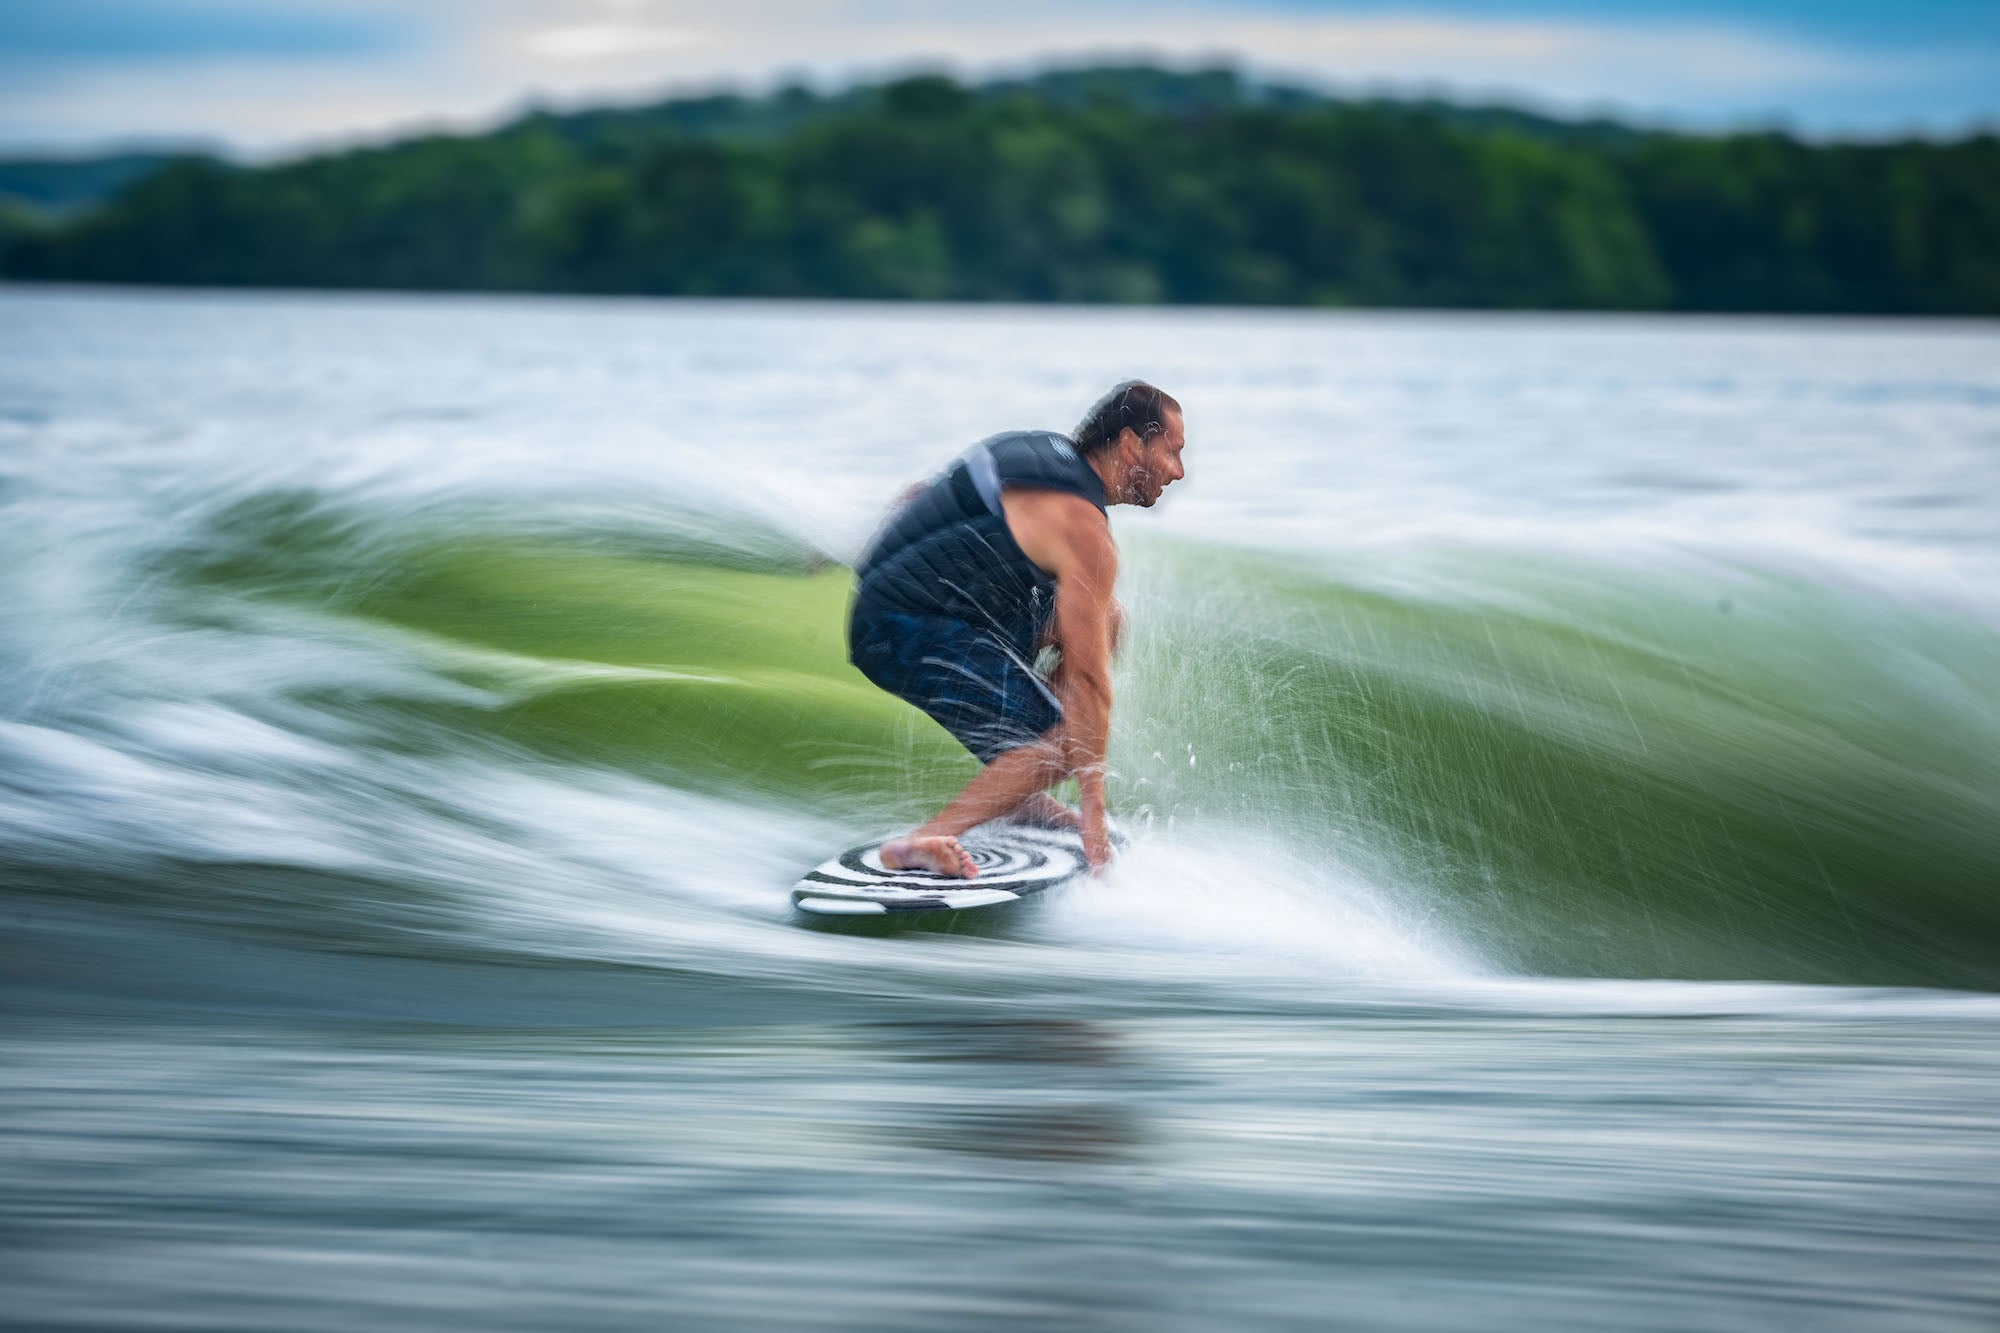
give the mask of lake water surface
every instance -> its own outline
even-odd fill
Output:
[[[27,1328],[1990,1330],[2000,1309],[2000,326],[1812,321],[156,294],[0,289],[0,1323]],[[843,663],[847,561],[897,492],[988,432],[1069,425],[1117,377],[1153,377],[1186,403],[1188,478],[1154,511],[1113,510],[1133,638],[1118,666],[1112,797],[1135,842],[1112,874],[981,932],[832,933],[793,919],[785,890],[829,851],[919,818],[969,775],[949,740]]]

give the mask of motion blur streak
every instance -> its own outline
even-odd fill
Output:
[[[1984,326],[11,293],[0,295],[0,888],[5,895],[0,1188],[11,1313],[33,1325],[348,1328],[365,1321],[499,1327],[1216,1327],[1606,1326],[1976,1329],[1997,1312],[2000,982],[2000,335]],[[1188,404],[1188,479],[1155,514],[1117,517],[1134,638],[1120,667],[1113,798],[1136,842],[1114,874],[985,933],[849,937],[790,921],[785,887],[829,850],[913,818],[961,782],[968,759],[842,661],[848,559],[897,489],[991,429],[1067,425],[1104,384],[1138,372]]]

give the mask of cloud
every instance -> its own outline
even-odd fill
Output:
[[[281,12],[360,26],[404,23],[403,42],[282,67],[255,50],[192,49],[183,65],[80,64],[0,92],[0,141],[88,141],[147,133],[222,137],[260,153],[396,132],[417,124],[485,125],[533,100],[562,105],[653,97],[673,88],[766,84],[800,74],[834,82],[924,64],[976,75],[1105,56],[1186,64],[1222,60],[1344,91],[1415,90],[1712,124],[1785,117],[1827,129],[1855,128],[1857,106],[1861,125],[1959,123],[2000,108],[1981,84],[2000,87],[2000,58],[1988,49],[1939,53],[1861,49],[1732,22],[1542,17],[1304,9],[1281,0],[1246,9],[1184,0],[1176,7],[1138,6],[1129,0],[1015,0],[1006,6],[882,0],[317,0],[317,8]],[[86,7],[137,7],[137,0],[68,0]],[[1936,102],[1939,88],[1959,88],[1958,103]],[[192,14],[195,0],[175,0],[171,12]],[[248,0],[231,0],[230,14],[249,14]]]
[[[547,28],[528,33],[522,40],[523,49],[528,55],[555,61],[592,63],[607,60],[622,59],[705,45],[705,36],[679,28],[633,22],[599,22]]]

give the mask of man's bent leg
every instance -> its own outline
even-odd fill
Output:
[[[1036,740],[1007,751],[990,762],[946,808],[913,833],[912,837],[937,836],[957,836],[984,822],[1012,813],[1032,796],[1049,788],[1062,776],[1062,758],[1059,729],[1053,729]]]
[[[1081,826],[1081,816],[1079,810],[1057,798],[1051,791],[1031,793],[1024,801],[1006,816],[1011,822],[1047,829],[1077,831]]]
[[[1029,743],[1004,752],[987,765],[945,809],[905,839],[883,845],[881,854],[884,864],[892,868],[925,867],[938,873],[963,878],[974,878],[978,871],[956,840],[959,835],[982,823],[1012,813],[1025,802],[1044,791],[1062,776],[1060,736],[1058,728]]]

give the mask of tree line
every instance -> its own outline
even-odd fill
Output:
[[[1993,315],[2000,312],[2000,137],[1820,144],[1777,133],[1698,136],[1431,103],[1338,100],[1255,83],[1230,73],[1106,68],[973,87],[926,75],[824,96],[793,88],[765,97],[687,98],[645,108],[529,115],[487,135],[431,136],[256,168],[198,156],[171,161],[78,216],[0,220],[0,274],[16,279],[207,285],[997,301],[1134,302]]]

